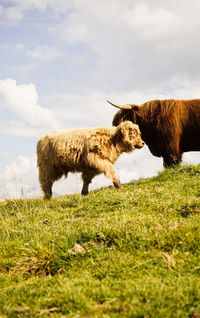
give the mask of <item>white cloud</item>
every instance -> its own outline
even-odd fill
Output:
[[[10,166],[6,166],[6,167],[2,175],[1,176],[7,180],[11,180],[13,178],[22,178],[28,174],[33,167],[35,167],[36,163],[35,158],[30,158],[23,156],[19,155],[16,161],[11,164]]]
[[[35,197],[41,194],[39,187],[37,178],[36,161],[36,155],[32,158],[27,157],[19,155],[17,159],[11,164],[6,166],[0,178],[1,192],[0,199],[13,198],[22,198]]]
[[[43,104],[47,105],[49,109],[56,110],[58,120],[62,121],[66,128],[69,127],[77,127],[96,126],[100,126],[104,125],[111,126],[112,124],[112,118],[116,110],[113,108],[108,106],[106,102],[106,96],[103,92],[92,91],[82,95],[74,94],[48,94],[48,96],[43,97],[42,100]]]
[[[0,5],[0,15],[4,14],[3,13],[3,9],[4,10],[2,5]]]
[[[110,93],[110,95],[106,98],[118,104],[125,104],[130,103],[140,105],[145,102],[150,100],[159,99],[172,99],[170,98],[179,99],[198,99],[200,95],[200,80],[195,82],[191,82],[187,80],[182,80],[178,77],[175,77],[169,85],[168,88],[168,92],[164,90],[159,92],[158,92],[157,88],[145,90],[144,91],[140,90],[132,90],[124,92],[115,93],[115,92]]]
[[[125,104],[130,103],[139,105],[149,100],[158,99],[167,99],[171,98],[178,99],[184,99],[199,98],[200,94],[200,81],[190,83],[189,81],[180,81],[176,78],[171,83],[170,92],[166,93],[165,91],[158,93],[157,88],[144,91],[142,90],[133,90],[122,92],[118,92],[114,91],[107,94],[105,92],[97,91],[88,91],[84,94],[68,93],[63,94],[51,93],[41,98],[42,103],[46,105],[52,111],[56,109],[57,118],[65,128],[72,127],[100,126],[104,125],[108,126],[112,126],[112,119],[117,110],[106,102],[107,99],[119,104]]]
[[[50,7],[51,7],[56,10],[58,10],[64,12],[72,5],[73,1],[67,0],[68,1],[64,0],[11,0],[12,3],[24,10],[27,10],[36,9],[40,11],[43,11]]]
[[[128,10],[124,12],[123,17],[129,29],[129,33],[132,30],[137,30],[140,34],[137,36],[142,36],[146,40],[158,40],[162,42],[170,37],[174,37],[174,31],[178,31],[185,26],[186,21],[177,13],[173,11],[173,6],[172,9],[168,9],[160,7],[154,7],[149,3],[141,2],[136,4],[132,10]],[[184,32],[183,28],[181,32]]]
[[[71,46],[81,43],[91,52],[95,54],[95,68],[93,68],[93,76],[88,84],[108,90],[128,91],[132,88],[137,89],[146,89],[157,86],[157,92],[164,88],[177,76],[181,79],[186,78],[191,81],[200,79],[200,74],[199,70],[200,60],[199,54],[200,46],[198,39],[200,30],[200,22],[198,13],[200,8],[200,2],[196,0],[187,1],[187,0],[176,1],[172,0],[167,1],[150,0],[152,1],[128,0],[104,0],[97,2],[89,0],[80,1],[48,0],[14,0],[10,2],[25,14],[34,9],[45,14],[45,10],[52,9],[57,15],[54,25],[54,36],[63,40]],[[57,57],[59,52],[53,47],[49,52],[44,46],[39,46],[35,49],[27,51],[30,57],[40,60],[52,60]],[[84,55],[82,50],[76,50],[76,57]]]
[[[19,9],[21,8],[15,7],[9,7],[8,9],[7,7],[6,14],[6,18],[11,21],[12,21],[12,23],[16,24],[20,21],[22,20],[23,16],[23,14],[21,10]]]
[[[20,52],[24,50],[24,44],[22,43],[16,43],[14,46],[17,52]]]
[[[48,4],[48,1],[43,0],[13,0],[12,2],[16,4],[16,5],[24,10],[37,9],[41,11],[43,11],[47,8]],[[49,1],[50,3],[51,1],[51,0]]]
[[[37,10],[41,13],[50,8],[54,10],[55,14],[63,13],[70,9],[72,7],[73,1],[67,0],[69,1],[63,0],[10,0],[9,2],[9,6],[5,6],[1,5],[0,8],[0,14],[5,18],[0,22],[5,24],[5,20],[8,24],[14,25],[19,24],[27,13],[28,12],[32,10]]]
[[[3,159],[10,159],[8,160],[13,159],[13,156],[10,154],[6,152],[1,151],[0,154],[0,158]]]
[[[80,19],[80,16],[76,13],[74,13],[70,15],[70,16],[67,20],[66,24],[60,24],[56,27],[61,36],[62,40],[66,41],[70,44],[74,44],[80,42],[80,43],[84,43],[90,40],[90,36],[93,32],[90,33],[90,27],[93,27],[86,23],[85,23],[84,19]],[[53,29],[56,30],[56,28]]]
[[[172,1],[167,2],[154,0],[150,1],[131,1],[127,0],[123,1],[102,1],[98,2],[86,1],[82,2],[78,1],[74,1],[74,9],[71,14],[57,24],[54,29],[55,35],[58,36],[69,45],[74,45],[78,43],[82,43],[90,49],[98,57],[93,77],[91,80],[91,84],[110,90],[126,91],[132,88],[137,89],[145,89],[157,86],[157,91],[162,89],[170,83],[174,76],[185,77],[191,80],[200,78],[199,66],[200,60],[199,54],[200,46],[198,39],[200,30],[200,21],[197,13],[200,8],[200,3],[195,0],[192,0],[189,6],[186,0],[176,2]]]
[[[196,165],[200,164],[200,152],[187,152],[189,153],[184,153],[183,156],[183,163],[187,164]]]
[[[37,137],[45,133],[47,129],[46,127],[33,127],[21,121],[11,119],[6,122],[1,123],[0,128],[0,133],[7,135],[21,137]]]
[[[30,63],[29,64],[19,65],[13,65],[9,67],[9,71],[12,72],[14,72],[14,74],[18,74],[19,73],[24,76],[26,76],[30,73],[34,72],[37,69],[38,65],[39,64]]]
[[[24,51],[24,47],[25,47],[23,43],[18,43],[12,44],[4,43],[0,45],[0,48],[4,50],[16,50],[16,52],[20,52]]]
[[[57,58],[63,56],[63,53],[59,51],[54,47],[44,46],[39,46],[32,50],[27,50],[27,55],[32,58],[36,60],[38,60],[42,62],[48,62],[52,61]]]
[[[116,164],[116,169],[118,173],[120,180],[124,183],[129,182],[133,180],[137,180],[141,178],[145,178],[154,176],[158,174],[158,172],[159,172],[163,170],[163,165],[162,158],[154,157],[150,152],[147,146],[146,145],[140,150],[136,150],[134,151],[130,154],[123,154],[118,160]]]
[[[9,109],[11,111],[20,118],[22,127],[21,126],[22,131],[26,125],[33,126],[29,129],[33,129],[34,126],[39,127],[43,127],[54,129],[59,126],[59,122],[54,118],[53,113],[49,109],[41,107],[38,102],[38,94],[36,88],[34,84],[29,84],[17,85],[16,81],[12,79],[8,79],[4,80],[0,80],[0,97],[1,103],[0,107],[5,109]],[[13,118],[10,123],[11,125],[6,127],[6,129],[11,131],[16,128],[16,125],[12,125],[13,123],[17,123],[18,129],[20,125],[19,121],[13,122]],[[10,122],[8,120],[7,124]],[[23,134],[24,136],[25,130]]]

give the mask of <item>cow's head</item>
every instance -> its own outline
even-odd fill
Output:
[[[122,151],[125,152],[130,152],[134,150],[135,149],[139,149],[143,147],[144,146],[144,142],[141,137],[141,133],[139,129],[138,125],[134,124],[130,121],[123,121],[117,126],[114,138],[116,143],[120,146]]]
[[[115,107],[120,109],[115,115],[113,119],[112,124],[114,126],[118,126],[121,122],[126,121],[131,121],[136,124],[137,124],[137,119],[139,115],[139,107],[136,105],[132,104],[120,105],[112,103],[111,102],[107,100],[108,103]]]

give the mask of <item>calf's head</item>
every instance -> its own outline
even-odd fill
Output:
[[[115,134],[115,138],[116,142],[120,145],[122,151],[125,152],[130,152],[134,150],[135,149],[139,149],[143,147],[144,146],[144,142],[141,137],[141,133],[139,129],[138,125],[131,123],[133,122],[127,121],[123,121],[125,122],[122,122],[117,126]]]

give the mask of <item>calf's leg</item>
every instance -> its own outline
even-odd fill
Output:
[[[115,170],[113,164],[107,160],[106,159],[96,158],[96,160],[93,160],[92,165],[99,171],[99,175],[100,173],[104,173],[105,176],[112,181],[115,187],[119,189],[123,187],[122,186],[119,179],[117,178],[115,174]]]
[[[41,184],[41,188],[44,194],[44,199],[50,199],[52,196],[52,188],[53,182],[49,180],[50,181],[43,182],[39,184]]]
[[[95,170],[90,170],[88,171],[84,171],[82,174],[83,183],[83,187],[81,193],[83,195],[87,195],[89,191],[88,192],[89,185],[92,181],[93,178],[97,175],[98,175],[98,172]]]
[[[50,168],[46,166],[43,167],[39,167],[39,179],[42,191],[43,191],[44,195],[44,199],[50,199],[52,196],[52,186],[55,180],[59,179],[62,175],[62,172],[57,169],[53,167]]]
[[[52,190],[53,180],[49,177],[47,173],[46,173],[41,169],[39,167],[39,179],[42,191],[43,191],[44,195],[44,199],[50,199],[52,195]]]

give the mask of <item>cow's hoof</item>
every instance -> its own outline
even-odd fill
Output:
[[[88,195],[88,192],[86,192],[82,191],[81,194],[85,196]]]

